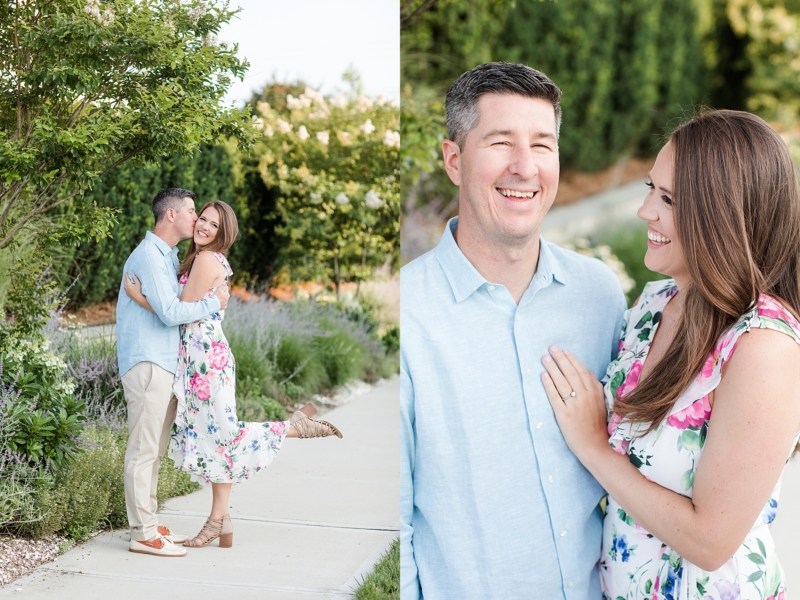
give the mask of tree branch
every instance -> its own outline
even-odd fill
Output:
[[[416,18],[421,14],[431,8],[438,0],[425,0],[416,10],[409,15],[403,17],[401,11],[401,29],[405,28],[409,24]],[[407,6],[411,2],[406,2],[405,6]]]

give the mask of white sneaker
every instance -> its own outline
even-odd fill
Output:
[[[162,524],[158,526],[157,530],[160,535],[170,540],[174,544],[181,545],[188,539],[187,535],[176,533],[171,530],[166,526]]]
[[[158,534],[154,539],[145,541],[131,540],[129,550],[131,552],[168,557],[181,557],[187,554],[186,548],[182,546],[177,546],[167,538]]]

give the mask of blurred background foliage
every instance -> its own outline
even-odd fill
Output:
[[[749,110],[769,121],[782,135],[800,163],[800,0],[406,0],[403,4],[401,40],[402,114],[401,176],[404,262],[427,250],[438,236],[418,234],[425,229],[440,231],[445,219],[457,213],[457,191],[441,167],[441,142],[446,133],[444,122],[444,96],[450,84],[462,73],[480,63],[499,60],[525,63],[548,74],[563,90],[563,119],[560,142],[561,177],[577,173],[594,173],[623,164],[630,158],[653,158],[671,129],[698,106]],[[642,271],[640,263],[645,250],[640,233],[620,237],[599,231],[590,238],[593,243],[607,243],[621,256],[629,273]],[[652,278],[653,274],[643,271],[640,276]]]

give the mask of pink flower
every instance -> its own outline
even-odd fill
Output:
[[[282,436],[286,429],[286,423],[281,421],[279,422],[273,422],[269,430],[274,433]]]
[[[240,432],[240,433],[237,437],[232,440],[231,445],[234,446],[240,442],[247,434],[249,431],[249,425],[245,425]]]
[[[190,390],[196,394],[198,399],[202,401],[207,401],[210,397],[210,384],[207,377],[203,376],[199,372],[195,372],[189,382]]]
[[[212,342],[210,351],[207,355],[210,361],[212,368],[216,370],[223,370],[228,364],[229,349],[227,345],[221,342]]]
[[[629,454],[630,440],[622,439],[623,440],[615,441],[612,445],[612,449],[619,454],[624,456]]]
[[[701,369],[701,376],[706,379],[711,377],[721,358],[723,351],[730,345],[735,333],[732,329],[720,338],[712,351],[707,358]],[[728,355],[732,354],[735,348],[735,344]]]
[[[636,360],[633,364],[625,380],[618,389],[616,394],[617,398],[622,398],[633,390],[638,383],[639,378],[641,374],[643,364],[641,360]]]
[[[668,417],[668,424],[680,430],[684,430],[691,427],[696,428],[700,427],[711,417],[711,408],[707,394],[700,399],[696,401],[686,408]]]
[[[611,436],[614,434],[622,420],[622,416],[617,413],[613,413],[609,422],[607,429],[609,436]]]

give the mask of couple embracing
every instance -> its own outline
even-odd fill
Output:
[[[127,406],[129,435],[124,463],[125,498],[131,537],[129,551],[160,556],[186,556],[186,547],[204,547],[218,538],[220,547],[232,546],[233,529],[227,509],[232,484],[246,480],[271,462],[286,437],[309,438],[342,434],[332,424],[311,419],[317,410],[310,404],[295,412],[289,421],[248,423],[237,420],[235,397],[235,361],[221,327],[229,297],[227,282],[233,273],[226,257],[239,232],[235,212],[223,201],[210,201],[196,214],[194,192],[174,187],[158,192],[151,203],[156,224],[126,261],[117,304],[117,336],[118,362]],[[201,531],[192,540],[157,522],[157,487],[159,466],[167,448],[176,468],[187,472],[193,480],[213,486],[212,512]],[[179,262],[177,244],[184,239],[192,239],[186,257]]]
[[[402,599],[588,600],[592,599],[784,600],[785,582],[769,530],[776,513],[782,470],[800,440],[800,194],[797,172],[785,143],[767,123],[750,113],[724,110],[701,112],[676,128],[662,148],[647,179],[638,216],[649,224],[645,265],[669,278],[650,283],[627,312],[618,280],[601,262],[560,248],[539,237],[540,224],[555,198],[559,175],[558,148],[561,91],[545,74],[519,64],[489,63],[463,74],[448,90],[446,102],[448,137],[443,143],[444,167],[459,191],[459,216],[448,223],[437,247],[402,269],[401,426],[401,595]]]

